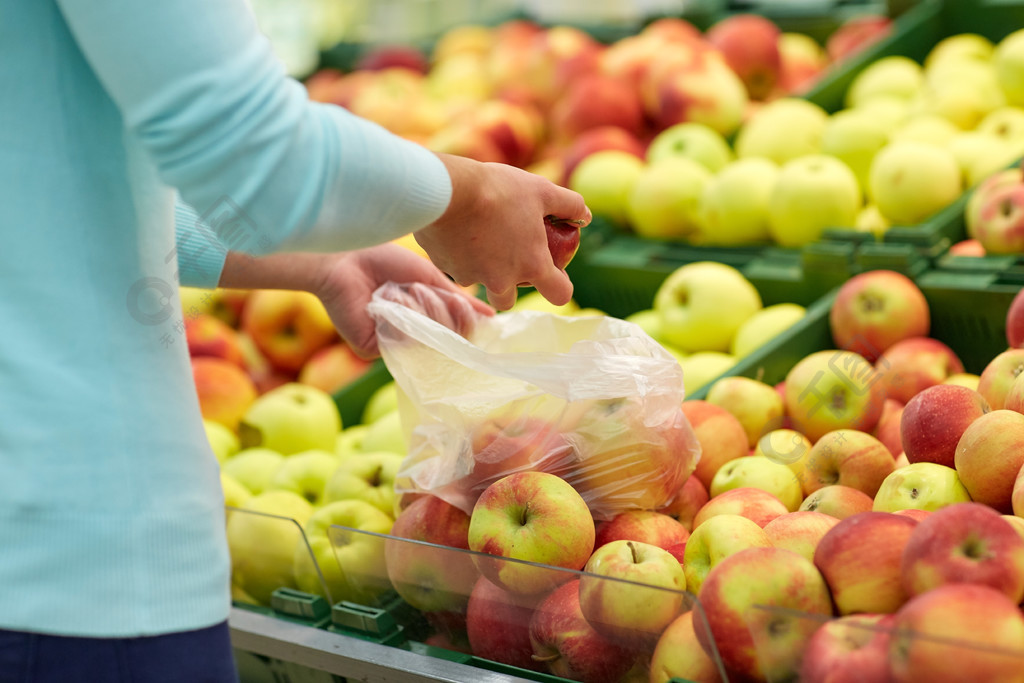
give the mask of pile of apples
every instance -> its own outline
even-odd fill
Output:
[[[594,210],[623,228],[649,238],[729,246],[772,242],[794,248],[819,239],[827,227],[866,230],[880,237],[891,225],[912,226],[928,220],[971,188],[1024,155],[1024,57],[1024,30],[1018,30],[996,43],[978,34],[958,34],[939,41],[920,64],[905,56],[887,56],[870,64],[854,78],[845,96],[845,108],[831,114],[810,101],[791,96],[771,99],[724,127],[695,116],[663,128],[643,150],[607,149],[590,153],[572,171],[566,184],[584,195]],[[1004,216],[985,218],[988,223],[1013,223]]]

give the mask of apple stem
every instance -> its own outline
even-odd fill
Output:
[[[634,564],[638,564],[639,560],[638,556],[637,549],[633,541],[627,541],[627,544],[631,552],[632,557],[632,561]]]

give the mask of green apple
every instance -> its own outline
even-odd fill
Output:
[[[856,176],[846,164],[836,158],[822,154],[814,154],[801,157],[788,162],[782,168],[772,196],[769,212],[769,229],[774,240],[781,246],[798,247],[819,239],[827,227],[852,227],[862,204],[862,192]]]
[[[638,311],[625,317],[626,321],[637,325],[654,340],[661,341],[661,317],[658,312],[652,308]]]
[[[720,514],[707,518],[695,527],[685,545],[683,565],[687,590],[697,594],[709,573],[722,560],[731,555],[751,547],[771,547],[771,541],[760,526],[752,520],[738,514]]]
[[[269,484],[269,490],[287,490],[301,495],[315,506],[320,505],[324,500],[325,485],[339,465],[339,459],[332,451],[311,450],[286,456]]]
[[[627,213],[629,224],[635,233],[643,237],[654,239],[688,241],[702,241],[704,235],[699,212],[701,196],[713,176],[707,168],[692,159],[678,156],[670,156],[648,164],[636,179],[627,198]]]
[[[693,122],[685,122],[672,125],[656,134],[649,144],[646,151],[646,160],[651,163],[667,157],[679,156],[691,159],[701,164],[713,173],[717,173],[734,159],[734,153],[723,135],[714,129],[704,124]]]
[[[987,62],[992,59],[996,46],[987,38],[979,34],[964,32],[945,37],[935,44],[928,53],[923,63],[926,73],[935,67],[949,60],[956,61],[967,60],[983,62]]]
[[[393,410],[370,423],[360,443],[360,451],[364,453],[384,451],[404,455],[408,452],[408,444],[402,424],[399,410]]]
[[[739,131],[734,142],[738,158],[763,157],[782,165],[796,158],[820,153],[821,140],[828,118],[827,112],[819,106],[807,100],[790,97],[783,97],[766,104],[752,115]]]
[[[869,99],[855,107],[856,111],[866,113],[886,129],[890,134],[909,119],[911,112],[911,104],[907,99],[893,95],[881,95]]]
[[[728,490],[740,488],[756,488],[775,495],[791,512],[798,510],[803,500],[803,491],[799,480],[794,471],[788,466],[777,462],[764,455],[752,455],[733,460],[724,464],[713,477],[709,491],[711,499]]]
[[[333,451],[342,426],[339,412],[331,396],[327,393],[314,387],[295,382],[280,386],[259,396],[247,411],[240,424],[239,433],[242,446],[246,448],[259,446],[272,449],[284,455],[315,449]]]
[[[993,134],[972,130],[958,133],[948,142],[947,147],[953,155],[962,171],[964,186],[972,186],[978,181],[977,174],[982,174],[986,177],[999,168],[993,168],[988,172],[981,171],[985,165],[993,163],[991,160],[1004,155],[1006,148],[1005,143]],[[1008,159],[1001,167],[1008,165],[1010,160]]]
[[[364,407],[361,417],[361,425],[368,425],[374,422],[379,418],[398,408],[398,389],[397,384],[394,380],[390,380],[378,388],[371,394]]]
[[[1021,141],[1024,137],[1024,109],[1020,106],[1005,106],[994,110],[978,123],[976,130],[981,133],[991,134],[1004,141],[1012,143]]]
[[[574,169],[568,180],[568,187],[582,195],[593,215],[605,218],[619,226],[625,226],[628,220],[627,209],[627,200],[637,179],[642,173],[646,163],[634,154],[620,150],[609,150],[596,151],[585,157]]]
[[[325,597],[333,604],[343,600],[373,606],[377,597],[391,588],[387,575],[384,550],[385,535],[389,533],[393,524],[392,518],[365,501],[349,500],[328,503],[313,512],[303,526],[308,546],[302,542],[295,546],[293,554],[293,572],[299,589]]]
[[[771,160],[759,157],[751,157],[730,162],[708,183],[701,200],[701,216],[707,243],[717,245],[744,245],[770,241],[771,237],[768,227],[768,212],[771,198],[779,173],[778,165]]]
[[[755,379],[739,376],[717,379],[709,388],[706,400],[727,410],[739,420],[747,434],[749,447],[753,450],[761,437],[776,428],[782,423],[785,407],[781,395],[773,386]]]
[[[393,515],[398,499],[394,484],[395,478],[404,460],[403,456],[389,452],[377,452],[373,453],[363,453],[344,460],[335,469],[325,485],[323,502],[332,502],[338,500],[358,499],[368,502],[389,515]]]
[[[727,352],[738,327],[763,307],[759,292],[736,268],[718,262],[704,261],[684,264],[668,275],[655,294],[652,307],[661,315],[663,340],[685,352],[704,351]]]
[[[883,240],[885,232],[891,227],[891,223],[883,216],[876,204],[870,203],[863,206],[858,213],[854,226],[856,230],[870,233],[879,241]]]
[[[222,471],[238,481],[254,494],[259,494],[268,489],[277,471],[284,461],[284,456],[277,452],[266,448],[250,448],[241,450],[237,454],[222,465]]]
[[[238,453],[240,449],[240,445],[238,437],[231,429],[220,423],[209,419],[204,419],[203,424],[207,439],[219,463],[222,464],[234,455]]]
[[[892,143],[878,153],[872,165],[870,176],[870,195],[884,217],[895,225],[915,225],[925,220],[957,199],[963,190],[961,170],[953,154],[946,148],[919,142],[905,141]]]
[[[304,544],[302,528],[314,509],[304,497],[290,491],[274,490],[254,495],[239,508],[233,511],[227,523],[227,539],[231,557],[233,583],[250,596],[259,604],[269,606],[272,593],[279,588],[297,588],[293,568],[296,545]]]
[[[718,351],[698,351],[679,359],[679,363],[683,370],[684,391],[687,396],[691,395],[709,383],[713,381],[735,366],[737,360],[729,354]]]
[[[1018,106],[1024,106],[1024,29],[1017,29],[998,42],[993,57],[993,61],[998,79],[1009,103]]]
[[[853,171],[863,193],[867,193],[870,166],[875,156],[889,141],[890,129],[884,120],[872,116],[870,112],[864,109],[847,109],[835,113],[830,116],[822,135],[821,152],[837,158],[845,163]]]
[[[932,114],[916,114],[890,133],[890,142],[914,142],[930,144],[939,147],[945,147],[963,130],[943,116]]]
[[[776,337],[782,332],[791,327],[805,316],[806,310],[803,306],[792,303],[782,303],[768,306],[756,312],[741,325],[734,336],[730,350],[732,355],[738,359],[745,357],[755,350]]]
[[[881,96],[894,96],[909,100],[918,94],[924,85],[923,66],[906,56],[894,55],[879,59],[866,66],[851,82],[845,97],[847,107],[857,107],[874,98]]]
[[[579,601],[584,616],[597,632],[618,642],[640,645],[654,643],[665,628],[682,613],[685,603],[686,578],[680,561],[665,549],[645,542],[622,539],[603,544],[595,550],[585,565],[579,586]]]
[[[992,111],[1007,104],[994,69],[990,63],[973,60],[946,60],[925,71],[926,84],[914,109],[922,113],[942,116],[963,130],[973,130],[983,118]]]
[[[353,454],[361,452],[361,444],[370,426],[364,424],[360,424],[345,428],[339,433],[334,451],[339,458],[344,458]]]
[[[907,509],[916,509],[933,511],[954,503],[971,501],[968,491],[961,481],[955,469],[948,466],[930,462],[917,462],[896,469],[884,479],[874,498],[872,509],[876,511],[891,512]]]

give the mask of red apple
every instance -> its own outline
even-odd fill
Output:
[[[874,430],[873,435],[886,446],[894,458],[904,451],[901,439],[901,421],[905,405],[901,402],[887,397],[884,402],[881,414]]]
[[[833,683],[886,682],[889,675],[889,648],[891,627],[895,617],[890,614],[859,614],[845,616],[826,622],[809,638],[801,663],[799,680],[808,683],[827,681]]]
[[[823,47],[813,38],[804,33],[782,33],[779,39],[780,68],[779,85],[784,95],[802,95],[815,85],[822,76],[828,65],[828,58]]]
[[[578,251],[581,237],[580,228],[572,224],[554,221],[551,217],[545,217],[547,244],[556,268],[564,270]]]
[[[981,244],[987,254],[1017,254],[1024,251],[1024,184],[1017,184],[995,190],[978,204],[976,218],[973,224],[973,230],[968,234]]]
[[[723,54],[727,63],[743,82],[751,99],[763,100],[775,89],[781,71],[781,58],[778,45],[780,30],[774,22],[760,15],[743,13],[731,15],[717,22],[709,28],[706,35],[709,42]]]
[[[816,547],[824,535],[839,522],[837,518],[820,512],[809,511],[798,511],[777,517],[764,526],[764,531],[774,547],[790,550],[812,561]]]
[[[825,486],[836,485],[847,486],[859,490],[872,497],[876,494],[882,482],[894,470],[894,460],[887,447],[869,433],[852,429],[831,431],[819,438],[803,462],[799,472],[799,478],[806,496]]]
[[[298,375],[298,382],[311,385],[331,394],[347,386],[367,372],[372,366],[372,362],[359,357],[347,343],[340,342],[318,350],[303,366]]]
[[[1015,478],[1013,489],[1012,498],[1012,506],[1014,514],[1019,517],[1024,518],[1024,466]]]
[[[838,62],[849,58],[889,35],[892,30],[892,20],[884,15],[873,15],[869,14],[853,17],[846,20],[826,39],[826,52],[832,62]]]
[[[908,509],[896,510],[890,514],[894,514],[908,517],[917,521],[922,521],[933,513],[931,510],[927,510],[912,508],[906,508]]]
[[[893,344],[903,339],[928,336],[930,328],[930,313],[927,301],[918,286],[908,277],[898,272],[886,270],[873,270],[854,276],[841,285],[830,312],[830,323],[833,338],[838,347],[856,352],[873,362]]]
[[[786,376],[786,411],[796,429],[815,442],[829,432],[842,429],[852,429],[868,433],[876,426],[884,404],[885,392],[880,376],[868,360],[856,352],[837,350],[822,350],[806,356],[794,365]]]
[[[585,130],[563,149],[560,154],[563,164],[563,176],[561,184],[566,185],[573,172],[581,160],[595,152],[605,150],[620,150],[634,155],[639,159],[644,160],[646,146],[636,135],[617,126],[601,126]]]
[[[598,522],[596,526],[595,549],[613,541],[622,540],[640,541],[666,549],[676,544],[685,542],[689,537],[689,531],[678,521],[669,515],[649,510],[627,510],[616,515],[611,519]]]
[[[710,483],[718,469],[726,462],[749,454],[748,437],[742,425],[737,418],[724,408],[702,400],[683,401],[682,408],[701,446],[702,452],[701,457],[697,464],[694,474],[706,488],[710,488]]]
[[[949,254],[957,256],[982,257],[986,255],[984,248],[978,240],[974,239],[964,239],[952,245],[949,250]]]
[[[964,431],[956,447],[954,462],[955,468],[972,501],[986,504],[1001,512],[1008,513],[1012,511],[1012,497],[1015,478],[1024,464],[1024,414],[1004,409],[991,411],[973,421]]]
[[[529,624],[539,600],[539,596],[523,596],[500,589],[484,577],[479,577],[470,594],[466,611],[466,629],[471,651],[474,656],[525,669],[539,671],[546,669],[543,664],[533,659],[533,650],[529,635]]]
[[[932,462],[953,467],[957,444],[965,429],[978,418],[990,411],[988,403],[980,393],[963,386],[943,384],[923,390],[908,402],[903,411],[900,427],[900,440],[908,462]]]
[[[870,511],[857,514],[842,520],[821,538],[813,560],[827,582],[838,612],[843,615],[861,612],[870,613],[893,613],[909,598],[902,584],[901,561],[903,551],[911,534],[918,524],[916,520],[883,512]]]
[[[639,35],[646,37],[659,39],[672,42],[702,41],[704,37],[700,30],[692,23],[680,17],[674,16],[663,16],[655,19],[643,27]]]
[[[624,80],[599,73],[591,74],[571,83],[566,91],[555,101],[549,117],[550,134],[557,139],[571,141],[586,130],[606,126],[616,126],[639,137],[643,135],[645,127],[644,113],[636,86]]]
[[[785,504],[769,492],[754,487],[741,487],[726,491],[710,499],[696,514],[693,521],[694,530],[706,520],[715,516],[725,514],[742,516],[753,521],[762,528],[775,518],[790,513]]]
[[[1008,345],[1012,348],[1019,348],[1024,347],[1024,289],[1021,289],[1013,298],[1007,311],[1006,320],[1006,333]]]
[[[257,397],[257,390],[249,375],[236,364],[223,358],[211,357],[196,357],[191,360],[193,379],[197,392],[201,414],[204,418],[220,423],[237,433],[241,419]]]
[[[687,531],[692,531],[694,518],[697,513],[709,500],[709,493],[698,477],[690,475],[670,504],[659,509],[661,513],[669,515],[679,521]]]
[[[1024,618],[1018,605],[1001,593],[989,587],[969,584],[948,584],[914,597],[899,610],[895,617],[890,648],[890,672],[893,683],[959,683],[963,681],[1019,681],[1024,665]]]
[[[194,317],[186,317],[184,323],[187,346],[191,357],[216,357],[229,361],[241,367],[245,366],[244,355],[238,337],[237,331],[221,320],[211,314],[201,314]]]
[[[840,519],[845,519],[858,513],[870,511],[873,505],[873,498],[862,491],[847,486],[837,485],[831,485],[819,489],[807,496],[801,506],[800,511],[816,511]]]
[[[918,524],[905,545],[902,558],[903,585],[908,595],[915,596],[949,583],[968,583],[984,585],[1000,591],[1016,604],[1024,600],[1024,541],[1015,528],[1005,521],[998,512],[981,503],[967,502],[950,505],[936,511]]]
[[[573,579],[555,589],[540,602],[530,622],[529,633],[533,649],[533,660],[546,666],[548,672],[561,678],[580,681],[618,681],[633,665],[636,654],[615,641],[604,637],[589,624],[582,611],[580,601],[579,579]]]
[[[358,70],[368,70],[372,71],[393,68],[403,68],[419,73],[427,73],[429,66],[428,59],[421,49],[409,45],[381,45],[371,46],[357,60],[354,68]]]
[[[316,351],[333,343],[338,337],[338,332],[319,299],[309,292],[286,290],[260,289],[252,293],[245,308],[241,326],[274,367],[285,372],[298,372]]]
[[[978,391],[986,400],[992,410],[1003,409],[1006,398],[1014,381],[1024,370],[1024,349],[1013,348],[999,354],[986,365],[979,377]]]
[[[905,403],[926,388],[940,384],[952,375],[964,373],[963,363],[951,348],[939,340],[928,337],[914,337],[898,341],[885,350],[876,363],[876,368],[882,376],[887,389],[887,396]]]

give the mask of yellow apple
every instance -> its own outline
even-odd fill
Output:
[[[770,241],[771,237],[768,225],[768,214],[771,197],[779,174],[777,163],[757,156],[730,162],[709,181],[701,199],[701,220],[706,243],[714,245],[744,245]]]
[[[627,201],[637,179],[641,175],[645,165],[644,161],[632,154],[621,150],[602,150],[586,156],[575,168],[569,178],[568,187],[582,195],[593,215],[605,218],[620,226],[624,225],[628,222]]]
[[[926,219],[958,198],[962,190],[961,170],[954,156],[948,149],[920,142],[905,141],[892,143],[878,153],[872,165],[870,176],[870,194],[884,217],[895,225],[915,225]]]
[[[219,463],[223,464],[227,460],[234,455],[240,450],[240,444],[237,435],[230,429],[221,423],[204,418],[203,423],[207,439]]]
[[[871,163],[878,152],[888,143],[890,130],[884,121],[873,116],[866,109],[846,109],[831,115],[822,134],[821,152],[835,157],[847,164],[853,172],[863,193],[867,194],[868,180]]]
[[[737,158],[764,157],[782,165],[791,160],[808,155],[820,153],[821,140],[828,118],[827,112],[818,105],[806,100],[790,97],[784,97],[770,102],[755,112],[739,131],[734,142]]]
[[[636,178],[628,195],[626,209],[629,224],[638,235],[648,238],[680,241],[701,240],[703,233],[699,212],[700,200],[705,188],[712,178],[712,173],[699,163],[684,157],[670,156],[648,164]]]
[[[284,456],[270,449],[262,448],[242,449],[234,456],[222,464],[222,472],[227,474],[241,483],[254,494],[259,494],[268,489],[274,477],[284,460]]]
[[[704,124],[689,121],[672,125],[656,134],[649,144],[646,151],[646,160],[651,163],[667,157],[680,156],[697,161],[713,173],[718,173],[736,157],[724,136],[716,130]]]
[[[1010,104],[1018,106],[1024,106],[1024,29],[1018,28],[1002,39],[996,46],[993,60],[999,82]]]
[[[738,328],[731,345],[731,354],[738,359],[744,357],[774,338],[803,318],[806,313],[806,309],[800,305],[792,303],[782,303],[768,306],[754,313]]]
[[[895,55],[882,58],[868,65],[852,80],[845,97],[847,107],[857,107],[876,97],[883,96],[894,96],[909,100],[919,93],[924,84],[923,67],[912,59],[904,56]]]
[[[852,227],[863,204],[861,188],[852,170],[839,159],[822,154],[813,154],[794,159],[782,167],[771,201],[769,213],[769,227],[774,240],[783,247],[799,247],[820,238],[825,229],[832,227]]]
[[[684,389],[686,395],[691,395],[735,366],[737,360],[729,354],[717,351],[699,351],[680,359],[680,365],[683,370]]]

